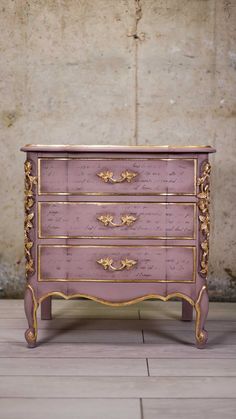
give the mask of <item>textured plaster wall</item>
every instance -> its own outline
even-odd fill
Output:
[[[1,154],[0,177],[1,198],[0,203],[1,218],[0,227],[0,293],[1,297],[22,296],[24,285],[23,227],[23,170],[24,154],[19,152],[20,146],[26,143],[58,144],[63,143],[94,144],[211,144],[216,146],[218,153],[212,157],[213,168],[212,181],[212,215],[211,258],[209,284],[211,299],[236,300],[235,214],[236,112],[235,97],[236,87],[236,0],[29,0],[0,0],[1,48],[0,89],[1,93],[0,116],[0,140]]]

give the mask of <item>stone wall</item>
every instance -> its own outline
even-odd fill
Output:
[[[94,144],[211,144],[217,148],[217,154],[212,157],[213,168],[212,181],[212,226],[209,286],[211,299],[236,300],[236,259],[234,255],[236,207],[235,199],[236,109],[235,103],[236,83],[236,0],[14,0],[0,0],[1,50],[0,89],[1,93],[0,128],[1,165],[0,170],[1,205],[0,241],[0,296],[5,297],[21,297],[24,285],[23,228],[23,168],[24,156],[18,149],[26,143],[58,144],[63,143]]]

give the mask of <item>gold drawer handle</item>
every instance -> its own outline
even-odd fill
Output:
[[[95,261],[99,264],[104,268],[104,270],[120,271],[125,269],[128,270],[132,269],[137,263],[137,261],[133,260],[125,259],[120,261],[120,265],[121,266],[117,267],[112,266],[113,261],[114,260],[108,257]]]
[[[104,224],[104,226],[118,227],[125,226],[125,225],[128,226],[132,225],[137,219],[137,218],[131,215],[123,215],[120,217],[121,221],[121,223],[114,223],[113,221],[114,217],[112,215],[106,214],[108,215],[102,215],[98,217],[97,216],[97,220]]]
[[[128,172],[130,171],[126,170],[121,173],[120,178],[116,179],[113,178],[113,172],[109,171],[108,171],[97,173],[98,178],[99,177],[106,183],[110,182],[111,183],[121,183],[125,181],[126,181],[129,183],[139,174],[134,172]]]

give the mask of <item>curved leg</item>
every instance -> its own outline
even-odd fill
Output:
[[[37,306],[38,306],[33,294],[33,292],[29,286],[26,289],[25,293],[24,302],[25,313],[28,321],[29,327],[26,331],[25,334],[25,338],[27,342],[29,347],[32,348],[36,346],[37,334],[37,320],[36,316]]]
[[[193,317],[193,307],[188,301],[184,300],[182,300],[182,321],[192,321]]]
[[[200,349],[204,348],[208,338],[208,334],[204,327],[208,312],[209,304],[207,289],[205,285],[201,288],[197,301],[195,305],[196,313],[196,346]]]

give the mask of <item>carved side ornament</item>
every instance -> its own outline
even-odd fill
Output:
[[[201,244],[200,245],[201,249],[201,253],[200,266],[201,266],[200,273],[202,277],[207,277],[208,271],[209,242],[210,226],[209,206],[210,200],[210,193],[209,182],[211,167],[209,162],[203,163],[201,176],[202,177],[198,178],[197,185],[199,186],[198,201],[200,227],[200,229],[202,236]]]
[[[26,263],[25,267],[26,277],[27,279],[34,271],[34,262],[32,257],[31,250],[33,246],[33,242],[30,238],[30,230],[32,229],[33,225],[34,212],[32,210],[34,203],[34,192],[33,194],[34,187],[37,183],[37,177],[31,175],[32,165],[30,161],[26,161],[24,165],[25,175],[25,185],[24,192],[25,196],[24,201],[25,216],[24,223],[24,247]]]

